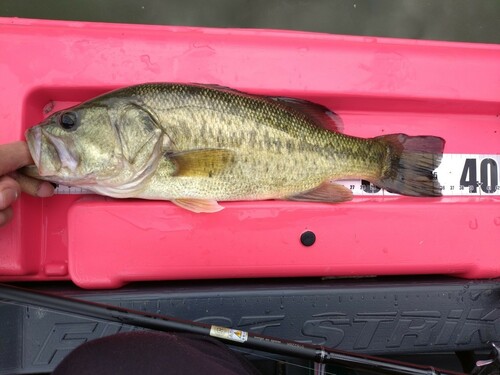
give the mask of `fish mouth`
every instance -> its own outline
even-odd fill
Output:
[[[34,127],[27,130],[25,135],[30,153],[37,167],[40,165],[41,155],[41,149],[42,133],[40,127]]]
[[[64,139],[53,135],[45,131],[40,126],[36,126],[27,130],[26,135],[29,150],[37,168],[40,176],[49,176],[57,174],[63,168],[74,172],[80,163],[80,158],[75,153],[71,151],[74,147],[74,142],[69,139]],[[50,163],[47,156],[42,154],[50,154]],[[45,164],[43,161],[45,157]]]

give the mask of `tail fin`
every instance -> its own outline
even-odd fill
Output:
[[[383,170],[381,179],[375,182],[376,185],[385,189],[390,192],[412,196],[423,196],[434,197],[441,196],[441,188],[439,183],[432,173],[440,164],[444,147],[445,140],[439,137],[431,136],[408,136],[404,134],[391,134],[389,135],[377,137],[376,140],[385,143],[389,148],[387,167]]]

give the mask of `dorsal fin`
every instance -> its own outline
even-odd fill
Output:
[[[293,109],[294,110],[303,114],[312,122],[319,127],[338,132],[343,132],[343,123],[340,117],[335,113],[326,107],[322,105],[312,102],[306,100],[287,97],[269,97],[269,98]]]
[[[197,83],[193,85],[206,88],[218,90],[224,92],[267,100],[275,101],[304,115],[316,126],[337,132],[343,132],[344,126],[341,118],[334,112],[322,105],[306,100],[288,97],[282,97],[262,96],[246,93],[229,87],[216,84],[201,84]]]

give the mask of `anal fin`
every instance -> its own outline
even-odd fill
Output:
[[[352,200],[353,196],[352,191],[344,186],[339,184],[333,183],[327,181],[313,189],[303,192],[299,193],[295,195],[286,197],[287,200],[296,201],[316,202],[335,203],[343,202]]]
[[[185,198],[178,199],[172,200],[172,204],[173,203],[180,207],[195,213],[213,213],[218,212],[224,209],[224,207],[218,204],[216,200],[205,199]]]

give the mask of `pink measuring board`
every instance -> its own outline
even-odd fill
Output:
[[[283,31],[217,29],[48,21],[2,18],[0,24],[0,144],[23,139],[24,131],[54,110],[64,108],[115,88],[138,83],[166,81],[213,83],[254,93],[304,98],[330,107],[343,118],[345,133],[365,137],[398,132],[438,135],[446,139],[446,170],[439,172],[440,181],[446,181],[443,198],[411,198],[381,193],[367,194],[358,181],[348,183],[357,196],[352,202],[335,205],[276,201],[223,203],[226,209],[218,214],[192,214],[168,202],[112,199],[86,194],[62,193],[43,200],[23,195],[15,206],[15,221],[0,230],[0,281],[68,279],[85,288],[114,288],[134,280],[317,276],[351,276],[401,274],[444,274],[470,278],[500,277],[500,194],[498,190],[500,139],[500,46],[343,36]],[[300,242],[304,232],[314,232],[315,242],[309,247]]]

